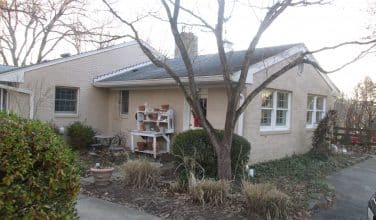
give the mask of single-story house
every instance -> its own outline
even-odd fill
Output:
[[[4,108],[31,117],[54,123],[59,126],[66,126],[75,121],[84,121],[102,133],[111,134],[122,132],[127,134],[134,129],[140,129],[137,117],[138,107],[145,105],[157,108],[162,104],[168,104],[173,111],[174,134],[200,125],[194,122],[191,110],[182,93],[171,78],[164,70],[153,65],[142,52],[136,41],[118,45],[20,68],[13,68],[0,72],[1,91],[10,91],[6,95],[7,104]],[[296,153],[303,153],[310,149],[313,130],[326,111],[331,108],[339,91],[330,79],[312,66],[304,64],[290,70],[270,84],[260,95],[253,100],[238,121],[236,132],[249,140],[252,146],[250,163],[279,158]],[[193,63],[196,74],[196,79],[200,89],[201,102],[206,111],[206,116],[215,128],[222,129],[224,124],[226,97],[223,78],[220,72],[219,60],[217,54],[195,56]],[[246,88],[241,95],[243,97],[298,53],[307,50],[303,43],[257,49],[248,74]],[[234,51],[227,54],[233,73],[233,80],[237,80],[244,51]],[[166,61],[182,78],[183,82],[187,81],[185,68],[180,57]],[[21,101],[10,93],[16,93],[27,96]]]

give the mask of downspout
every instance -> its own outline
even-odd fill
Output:
[[[243,136],[243,132],[244,128],[243,126],[244,122],[244,113],[242,113],[239,117],[238,121],[237,134],[241,136]],[[240,93],[240,107],[244,102],[245,98],[243,94]]]
[[[34,109],[34,97],[31,90],[29,90],[13,87],[5,85],[0,84],[0,88],[5,89],[10,91],[14,91],[19,93],[23,93],[29,95],[29,118],[32,119],[33,119]]]

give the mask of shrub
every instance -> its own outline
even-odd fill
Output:
[[[215,150],[211,144],[207,132],[203,129],[198,129],[196,130],[190,130],[177,134],[174,138],[172,144],[172,153],[174,156],[174,160],[179,164],[186,164],[188,158],[196,162],[201,166],[195,166],[205,170],[205,176],[213,178],[217,178],[217,158]],[[248,162],[251,148],[250,143],[244,138],[238,135],[234,134],[231,152],[231,164],[232,172],[235,177],[239,177],[243,175],[244,167]],[[181,169],[183,177],[187,180],[187,176],[190,171],[184,170]],[[216,131],[219,138],[223,138],[223,131]]]
[[[276,189],[276,187],[270,184],[252,184],[248,182],[243,182],[243,192],[245,196],[246,200],[246,204],[248,209],[251,213],[256,213],[264,219],[269,219],[267,220],[276,219],[287,219],[287,212],[289,201],[289,197],[284,193]]]
[[[201,204],[204,205],[207,203],[211,205],[218,205],[223,204],[228,197],[229,192],[230,188],[230,184],[229,181],[219,180],[218,181],[214,180],[210,180],[206,179],[202,180],[196,180],[194,176],[192,175],[189,182],[189,194],[193,201]]]
[[[39,121],[33,120],[23,119],[13,114],[10,115],[0,112],[0,216],[4,219],[70,219],[74,218],[74,204],[80,188],[79,183],[79,171],[75,164],[75,155],[68,146],[65,145],[61,137],[57,136],[49,126]]]
[[[70,125],[67,129],[67,134],[69,138],[68,141],[71,146],[75,149],[82,149],[90,145],[93,141],[94,135],[95,137],[95,132],[92,127],[89,126],[77,121]]]
[[[333,136],[336,118],[336,112],[335,110],[332,110],[328,111],[324,118],[320,121],[316,129],[315,129],[312,141],[312,147],[313,145],[312,151],[316,154],[321,155],[319,156],[329,157],[331,153],[331,141],[332,141],[334,137]]]
[[[121,169],[125,176],[127,185],[128,185],[132,186],[136,188],[151,187],[155,186],[158,181],[160,177],[160,171],[159,167],[156,166],[149,162],[145,159],[139,159],[137,160],[131,160],[125,163],[121,168]]]

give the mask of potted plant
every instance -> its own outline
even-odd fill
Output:
[[[112,167],[101,167],[99,163],[96,163],[96,165],[94,168],[90,168],[90,170],[94,178],[94,183],[99,186],[104,186],[109,184],[114,168]]]

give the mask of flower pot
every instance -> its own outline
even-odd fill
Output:
[[[158,113],[154,112],[156,113],[151,113],[148,115],[150,120],[157,120],[158,118]]]
[[[94,183],[99,186],[105,186],[109,184],[110,182],[111,177],[114,169],[113,167],[108,167],[110,168],[91,168],[90,170],[94,178]]]
[[[138,110],[141,111],[145,111],[145,105],[142,105],[138,107]]]
[[[145,131],[145,124],[144,123],[140,123],[140,128],[138,128],[142,131]]]
[[[161,111],[162,111],[166,112],[169,108],[169,104],[164,104],[162,105],[161,106]]]
[[[147,143],[143,142],[137,142],[137,146],[138,150],[142,151],[145,150],[145,144]]]

